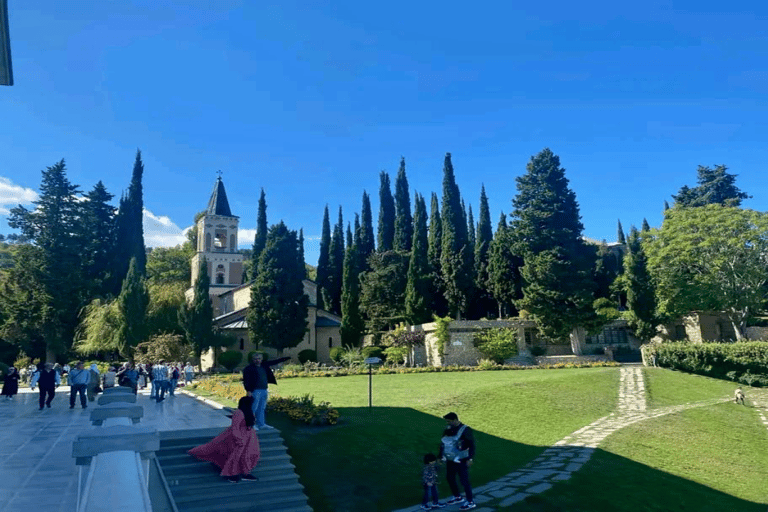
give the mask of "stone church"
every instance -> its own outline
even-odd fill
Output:
[[[267,358],[282,356],[291,356],[293,362],[298,362],[298,353],[307,349],[315,350],[319,362],[330,362],[330,349],[341,344],[340,330],[341,318],[317,307],[317,283],[307,279],[303,281],[304,291],[310,299],[307,314],[308,329],[300,345],[278,354],[276,350],[265,347],[256,347],[249,337],[246,314],[250,298],[251,282],[243,283],[243,256],[237,247],[239,218],[231,212],[223,182],[219,176],[214,185],[205,214],[198,221],[196,227],[198,234],[196,252],[191,261],[192,277],[192,286],[198,277],[200,260],[205,259],[210,280],[209,294],[212,300],[214,315],[214,326],[237,340],[236,345],[225,350],[237,350],[243,353],[241,367],[247,364],[246,358],[248,353],[255,350],[261,350],[267,353]],[[209,371],[215,364],[215,352],[211,350],[201,354],[201,367],[202,371]],[[192,287],[186,292],[187,300],[191,300],[194,292]]]

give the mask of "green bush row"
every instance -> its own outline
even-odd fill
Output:
[[[656,365],[720,379],[727,379],[748,385],[761,387],[768,386],[768,342],[750,342],[722,343],[704,343],[678,342],[647,345],[643,348],[647,360],[655,358]]]

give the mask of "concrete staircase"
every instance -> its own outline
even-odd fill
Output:
[[[203,429],[162,432],[160,446],[157,457],[179,512],[312,512],[279,432],[273,429],[259,431],[261,458],[252,474],[258,477],[258,481],[252,482],[244,481],[234,484],[219,476],[220,470],[212,464],[198,460],[186,453],[190,448],[206,443],[223,430],[222,429]]]

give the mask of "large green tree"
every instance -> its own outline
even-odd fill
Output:
[[[11,209],[9,226],[20,230],[23,235],[32,241],[38,250],[31,254],[35,259],[31,263],[34,268],[34,286],[37,290],[36,296],[45,303],[40,305],[46,311],[39,330],[45,334],[46,359],[52,361],[59,355],[65,354],[72,345],[79,311],[88,301],[88,294],[83,275],[82,243],[83,235],[81,228],[82,212],[82,203],[78,198],[80,190],[67,179],[64,160],[43,171],[39,200],[34,202],[35,208],[31,211],[21,206]]]
[[[142,276],[146,275],[146,256],[143,232],[143,178],[144,168],[141,156],[141,151],[137,149],[131,179],[127,194],[121,198],[116,221],[116,229],[117,243],[115,255],[115,279],[121,284],[127,273],[130,260],[136,258],[136,269]]]
[[[200,258],[199,269],[194,285],[192,301],[179,310],[178,321],[184,331],[187,343],[193,348],[195,355],[199,358],[202,352],[214,345],[213,308],[209,293],[210,279],[208,272],[208,264],[205,258]]]
[[[658,310],[663,318],[674,318],[692,311],[717,311],[726,313],[730,318],[738,339],[744,338],[747,320],[756,314],[766,300],[765,285],[768,280],[768,213],[760,212],[715,204],[700,207],[686,208],[674,207],[666,212],[662,227],[643,236],[643,247],[648,257],[648,269],[655,285]]]
[[[357,244],[353,244],[346,249],[344,261],[343,276],[343,288],[341,300],[341,304],[342,322],[340,330],[342,345],[347,346],[358,346],[365,329],[365,323],[360,310],[359,257],[357,253],[358,248]]]
[[[456,182],[450,153],[446,153],[444,164],[443,191],[441,217],[442,223],[442,232],[440,266],[444,287],[444,293],[450,312],[454,317],[459,318],[466,312],[468,295],[472,286],[472,270],[468,254],[475,249],[469,246],[467,231],[467,220],[464,214],[459,188]]]
[[[362,199],[361,216],[357,254],[361,264],[360,271],[365,271],[369,269],[367,261],[371,254],[375,253],[375,238],[372,221],[372,213],[369,195],[364,190]]]
[[[400,166],[395,184],[395,213],[394,236],[393,248],[399,251],[408,252],[411,250],[411,246],[413,235],[413,219],[411,213],[410,197],[409,187],[405,170],[405,159],[401,158]]]
[[[259,271],[251,289],[251,298],[247,314],[247,320],[252,340],[257,344],[262,344],[280,351],[296,346],[302,341],[307,330],[307,311],[309,300],[304,291],[302,279],[304,271],[304,263],[299,261],[296,231],[288,229],[284,223],[280,223],[270,228],[265,247],[258,264]]]
[[[493,312],[495,304],[488,289],[488,264],[490,247],[493,239],[493,234],[490,216],[490,211],[484,185],[481,189],[479,216],[477,224],[474,248],[474,264],[475,286],[476,292],[474,304],[475,304],[475,317],[483,317]]]
[[[433,278],[430,271],[428,255],[427,222],[427,214],[425,200],[421,195],[415,194],[414,225],[405,292],[405,311],[407,319],[411,324],[418,324],[430,321],[432,317]]]
[[[433,192],[431,196],[430,213],[428,233],[428,254],[429,266],[433,282],[432,310],[438,317],[445,317],[448,311],[448,306],[444,296],[444,284],[442,278],[441,266],[442,242],[442,220],[440,216],[440,206],[437,194]]]
[[[377,252],[384,252],[392,250],[394,246],[395,216],[395,203],[391,192],[390,177],[386,171],[380,171],[380,186],[379,193],[380,205],[378,223],[377,248]]]
[[[518,308],[527,310],[534,318],[540,331],[545,335],[558,340],[567,340],[575,327],[587,327],[590,331],[595,329],[596,315],[592,305],[595,299],[592,275],[594,264],[594,251],[587,247],[582,238],[583,227],[575,194],[570,188],[558,156],[547,148],[531,158],[527,166],[527,172],[516,179],[518,192],[513,201],[514,210],[512,227],[519,253],[525,258],[521,273],[523,280],[523,298],[517,301]]]
[[[747,193],[741,191],[735,184],[736,175],[728,173],[726,165],[717,165],[713,168],[699,165],[697,171],[698,186],[691,188],[683,185],[677,195],[673,195],[676,205],[683,207],[695,207],[713,204],[738,207],[743,199],[751,198]]]
[[[79,223],[80,227],[82,249],[83,277],[86,288],[87,297],[104,296],[108,291],[106,287],[112,272],[113,257],[116,245],[115,230],[115,209],[110,203],[113,197],[100,180],[92,190],[85,194],[81,207],[82,211],[81,218]]]
[[[361,293],[360,308],[367,316],[367,330],[374,334],[379,333],[383,330],[393,327],[406,319],[404,295],[408,263],[408,255],[395,251],[388,251],[383,253],[377,252],[371,256],[370,261],[371,270],[360,275]]]
[[[326,287],[324,289],[325,294],[323,300],[326,308],[333,313],[339,315],[341,314],[341,300],[343,281],[343,270],[345,250],[345,242],[343,222],[342,208],[339,206],[338,221],[334,227],[329,250],[329,259],[327,281]]]
[[[188,287],[191,279],[191,272],[190,261],[194,254],[194,250],[189,242],[185,242],[184,244],[168,248],[161,247],[153,248],[149,253],[147,259],[147,281],[148,285],[167,283],[182,283]]]

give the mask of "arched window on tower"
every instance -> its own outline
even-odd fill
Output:
[[[211,235],[210,233],[206,233],[205,236],[205,251],[210,251],[211,249]]]
[[[244,350],[244,339],[242,338],[240,338],[239,342],[240,350]]]
[[[224,265],[220,264],[217,266],[216,273],[216,281],[215,279],[216,284],[225,284],[225,270]]]
[[[332,348],[333,346],[333,338],[331,337],[330,336],[328,341],[329,343],[329,348]]]
[[[236,236],[233,234],[231,234],[230,237],[230,247],[232,252],[235,252],[235,248],[237,247],[236,242]]]
[[[217,231],[215,235],[214,246],[215,250],[222,251],[226,250],[227,246],[227,237],[226,232],[221,231]]]

